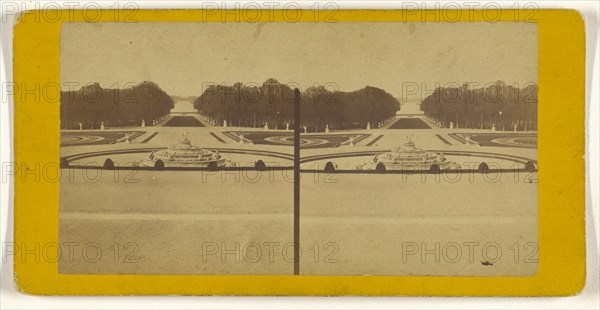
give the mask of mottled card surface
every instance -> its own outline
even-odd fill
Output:
[[[19,149],[18,141],[39,141],[16,135],[16,150],[56,162],[61,175],[48,185],[52,233],[46,239],[58,253],[47,265],[47,275],[68,281],[59,290],[36,286],[35,292],[66,294],[159,293],[202,294],[516,295],[563,294],[577,288],[577,281],[562,290],[544,291],[535,284],[555,274],[546,267],[572,263],[583,248],[559,257],[550,232],[567,224],[560,212],[577,216],[583,207],[575,204],[557,212],[555,194],[569,191],[582,202],[583,179],[565,173],[555,152],[579,152],[565,147],[564,140],[583,144],[583,130],[563,131],[562,123],[579,124],[583,109],[583,56],[564,58],[567,51],[578,50],[584,56],[580,19],[569,12],[561,17],[545,10],[535,21],[486,20],[485,16],[459,22],[424,22],[398,11],[337,11],[334,22],[294,21],[223,22],[202,11],[137,11],[138,22],[64,22],[51,27],[55,53],[38,58],[53,58],[48,80],[60,84],[60,97],[35,116],[47,119],[48,149],[34,153],[29,149]],[[563,31],[548,26],[561,20],[577,31],[563,52],[556,52],[542,35],[563,39]],[[569,79],[574,114],[558,114],[557,79]],[[122,289],[92,289],[106,280],[130,278]],[[253,281],[264,284],[260,290],[239,290],[234,287]],[[168,281],[145,289],[144,279],[165,276]],[[16,34],[23,36],[36,26],[23,21]],[[33,53],[17,41],[17,55]],[[25,182],[17,187],[17,198],[28,190]],[[14,237],[36,240],[31,231]],[[15,212],[34,212],[24,204]],[[427,285],[428,289],[418,290],[410,283]],[[571,160],[572,172],[583,165]],[[573,225],[572,237],[584,226]],[[20,121],[16,121],[16,132],[24,130]],[[22,229],[34,222],[20,222]],[[89,280],[88,286],[73,287]],[[333,292],[317,288],[334,287]]]

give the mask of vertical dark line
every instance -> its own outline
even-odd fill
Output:
[[[294,90],[294,275],[299,275],[300,263],[300,186],[300,91],[297,89]]]

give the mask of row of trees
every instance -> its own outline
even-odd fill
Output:
[[[61,92],[61,104],[60,108],[61,118],[61,129],[79,129],[80,123],[84,129],[99,129],[102,123],[108,127],[131,126],[139,126],[142,120],[149,125],[167,115],[174,106],[174,100],[155,83],[146,81],[125,89],[102,89],[98,83],[87,85],[76,91]]]
[[[289,85],[280,83],[274,79],[269,79],[260,86],[237,83],[232,86],[214,85],[210,86],[194,102],[194,107],[199,113],[208,117],[212,121],[219,125],[226,121],[231,125],[243,127],[261,127],[268,123],[270,128],[286,129],[286,123],[293,127],[294,113],[294,90]],[[342,92],[326,86],[309,87],[301,95],[301,126],[306,126],[309,131],[323,131],[327,125],[331,130],[364,127],[370,122],[372,126],[394,116],[399,109],[399,103],[395,98],[381,89],[369,86],[353,92]]]
[[[516,125],[517,130],[537,130],[538,85],[534,83],[528,84],[521,88],[505,84],[504,82],[499,81],[488,86],[474,89],[465,84],[459,87],[440,87],[435,89],[433,93],[422,101],[420,107],[423,112],[435,122],[445,127],[449,127],[451,122],[455,128],[467,128],[488,129],[494,127],[498,130],[513,130]]]

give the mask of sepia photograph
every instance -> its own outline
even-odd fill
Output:
[[[538,269],[538,24],[518,22],[403,23],[399,22],[273,23],[211,23],[191,22],[91,23],[63,23],[60,36],[60,142],[59,243],[70,250],[58,260],[59,274],[80,274],[415,276],[536,276]]]

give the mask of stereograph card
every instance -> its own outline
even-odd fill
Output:
[[[80,10],[63,15],[58,22],[39,19],[34,10],[21,15],[14,36],[14,73],[15,87],[15,245],[15,278],[22,292],[49,295],[129,295],[134,294],[257,295],[383,295],[516,296],[571,295],[581,290],[585,276],[584,187],[584,92],[585,46],[583,22],[577,12],[564,10],[516,11],[458,11],[451,18],[440,11],[423,12],[362,10],[291,11],[145,10],[119,14],[97,10],[94,20]],[[33,86],[43,90],[41,96],[29,94]]]

